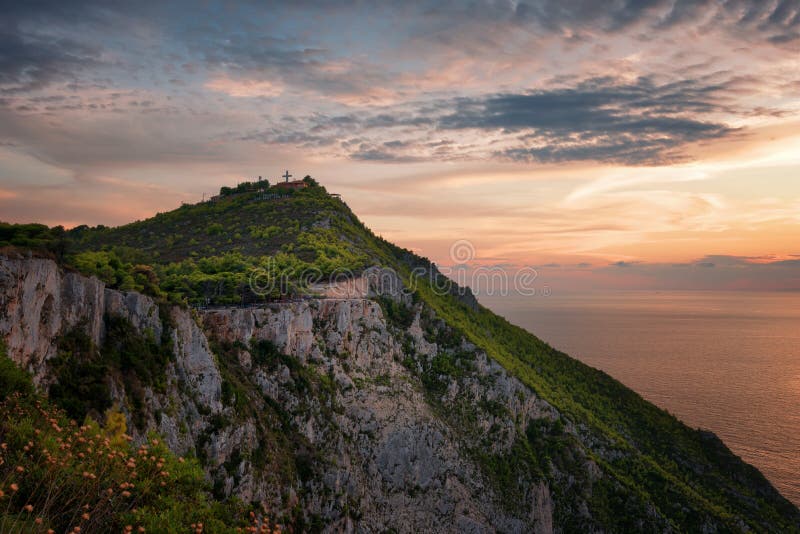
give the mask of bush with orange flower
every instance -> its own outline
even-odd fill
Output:
[[[145,443],[134,444],[129,436],[120,439],[120,422],[114,411],[107,413],[108,423],[103,427],[89,418],[82,426],[67,419],[64,413],[27,387],[0,391],[0,533],[36,533],[175,532],[275,532],[277,527],[258,514],[236,501],[215,502],[210,496],[208,484],[197,460],[175,457],[157,435],[152,434]],[[0,352],[0,365],[11,362]],[[14,372],[14,381],[20,377]]]

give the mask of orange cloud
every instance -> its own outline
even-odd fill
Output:
[[[215,77],[205,83],[204,87],[209,90],[216,92],[224,93],[230,96],[240,98],[266,97],[270,98],[280,96],[284,91],[284,86],[279,82],[266,81],[262,80],[234,79],[223,75]]]

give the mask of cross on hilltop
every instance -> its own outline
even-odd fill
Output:
[[[290,189],[292,190],[303,189],[309,186],[309,183],[305,180],[299,180],[289,181],[292,176],[287,169],[284,174],[280,175],[280,178],[284,178],[284,181],[280,181],[273,186],[284,190]]]

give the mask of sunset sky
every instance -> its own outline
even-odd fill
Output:
[[[591,1],[548,0],[537,2],[301,2],[40,2],[4,2],[0,22],[0,221],[117,225],[165,211],[259,174],[273,181],[287,168],[298,178],[308,173],[342,197],[374,232],[447,266],[453,241],[470,240],[476,252],[471,265],[530,266],[555,287],[800,289],[800,1]]]

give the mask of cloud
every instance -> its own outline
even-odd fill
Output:
[[[485,24],[504,24],[510,26],[530,26],[543,31],[579,36],[583,34],[616,33],[622,31],[665,32],[679,27],[710,30],[721,30],[742,38],[781,44],[793,41],[800,23],[800,6],[796,0],[765,1],[761,0],[731,0],[720,2],[705,0],[624,0],[612,2],[598,2],[590,0],[542,0],[535,2],[474,2],[467,4],[454,0],[442,2],[429,2],[418,5],[418,9],[431,19],[450,22],[453,28],[460,27],[452,21],[462,22],[479,20]]]
[[[212,91],[224,93],[230,96],[237,97],[275,97],[280,95],[284,92],[284,87],[278,83],[267,81],[239,80],[235,80],[225,76],[222,76],[211,79],[205,83],[204,87]]]
[[[591,266],[587,264],[569,265],[550,264],[536,266],[539,275],[537,279],[541,284],[559,292],[607,290],[611,289],[670,290],[760,290],[791,291],[800,290],[800,260],[782,260],[765,262],[745,256],[721,255],[711,255],[684,263],[632,262],[619,261],[601,265]],[[503,270],[511,279],[525,264],[513,263],[482,267]],[[474,264],[462,279],[473,282],[473,289],[484,289],[477,283],[475,274],[482,268]]]
[[[348,104],[353,103],[366,104],[393,100],[394,92],[389,89],[393,76],[383,65],[375,64],[363,58],[340,58],[332,49],[307,45],[292,36],[278,38],[255,31],[246,32],[216,31],[212,28],[205,28],[203,35],[198,41],[198,52],[206,68],[211,71],[224,73],[223,78],[233,79],[240,91],[265,85],[272,87],[292,86],[295,90],[313,93],[316,98],[330,99]],[[206,85],[221,87],[218,75],[216,80],[211,80]],[[228,81],[224,85],[230,86],[232,82]]]
[[[2,189],[0,189],[0,200],[11,199],[18,197],[18,193],[14,191],[10,191]]]
[[[97,47],[81,43],[69,38],[53,36],[43,33],[23,32],[13,24],[0,22],[0,93],[20,93],[43,88],[55,81],[74,80],[77,73],[97,66],[100,62],[100,53]]]
[[[699,141],[718,140],[735,134],[738,130],[710,117],[714,114],[733,112],[727,101],[732,93],[741,91],[738,79],[691,79],[659,83],[646,76],[631,81],[608,77],[580,80],[574,86],[472,97],[459,97],[362,110],[343,115],[316,114],[284,121],[248,136],[268,143],[331,147],[332,153],[359,160],[403,162],[484,159],[489,158],[542,163],[586,161],[632,165],[672,163],[688,159],[684,148]],[[336,141],[348,136],[356,136],[362,140],[355,148],[350,143]],[[453,139],[443,146],[440,139],[444,136]]]
[[[184,55],[187,64],[255,84],[262,82],[281,83],[349,104],[397,101],[429,72],[445,70],[453,57],[440,57],[442,50],[463,51],[469,56],[502,61],[518,31],[538,40],[550,35],[566,43],[585,42],[623,34],[640,41],[686,29],[701,33],[724,32],[755,43],[773,46],[796,46],[800,32],[800,11],[796,0],[765,2],[757,0],[731,0],[724,2],[677,0],[619,1],[605,4],[586,0],[542,0],[535,3],[487,0],[471,2],[429,1],[395,4],[355,2],[278,2],[222,4],[188,2],[69,2],[39,1],[10,3],[3,8],[4,23],[0,23],[0,80],[18,91],[40,86],[77,73],[99,61],[98,50],[108,48],[116,57],[126,56],[127,38],[139,36],[134,51],[147,49],[152,38],[161,40],[168,55]],[[409,65],[406,54],[427,53],[413,58],[418,65]],[[353,33],[361,38],[342,42],[341,35]],[[404,67],[396,68],[393,59],[405,60]]]
[[[767,290],[800,290],[800,260],[790,259],[771,261],[745,256],[723,255],[710,255],[690,262],[680,263],[654,263],[642,262],[634,263],[618,262],[592,270],[600,279],[611,285],[627,284],[634,280],[639,287],[651,289],[689,289],[746,290],[754,289]],[[619,267],[625,264],[624,275]]]
[[[420,161],[418,159],[410,156],[399,155],[390,151],[365,146],[352,153],[350,153],[349,158],[355,160],[372,162],[395,163],[408,163]]]
[[[0,139],[11,139],[16,146],[10,147],[18,153],[29,155],[45,163],[69,170],[75,174],[86,175],[96,171],[104,173],[111,169],[128,171],[132,168],[163,164],[190,165],[194,163],[227,160],[232,157],[230,147],[215,143],[209,139],[220,120],[219,116],[194,117],[165,107],[149,105],[143,106],[136,100],[137,105],[128,107],[119,106],[91,114],[85,111],[57,112],[66,116],[55,119],[47,112],[21,115],[13,111],[0,109]]]
[[[720,110],[719,97],[724,96],[726,85],[708,84],[700,80],[684,80],[679,83],[656,84],[650,78],[642,77],[628,84],[607,78],[589,79],[572,88],[533,91],[528,93],[495,95],[485,98],[457,100],[454,112],[440,119],[440,127],[444,129],[467,129],[500,130],[506,133],[525,132],[525,136],[519,138],[523,145],[503,149],[497,153],[514,160],[551,162],[584,160],[618,162],[630,164],[660,163],[684,158],[679,148],[694,141],[720,138],[731,134],[733,129],[719,122],[705,121],[697,119],[700,114]]]

